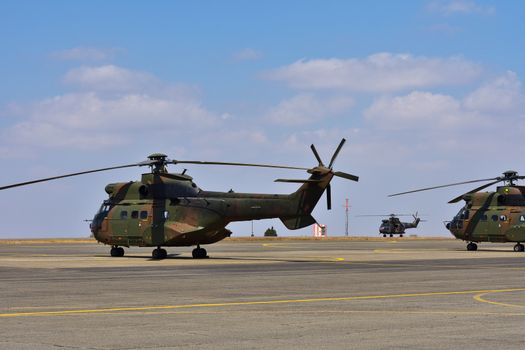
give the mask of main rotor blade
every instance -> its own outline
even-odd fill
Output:
[[[327,207],[328,210],[331,210],[331,186],[329,183],[328,186],[326,188]]]
[[[354,175],[338,171],[337,171],[333,173],[334,175],[335,176],[336,176],[350,180],[358,182],[359,181],[359,177]]]
[[[170,162],[174,164],[185,164],[208,165],[215,165],[236,166],[253,167],[276,168],[286,169],[299,170],[309,170],[309,168],[301,167],[288,166],[278,165],[260,164],[246,163],[224,162],[204,161],[187,161],[171,160]]]
[[[277,179],[273,181],[275,182],[292,183],[317,183],[321,182],[321,180],[307,179]]]
[[[411,214],[383,214],[385,215],[379,214],[365,214],[361,215],[355,215],[355,217],[389,217],[396,216],[394,217],[405,216],[414,216]]]
[[[132,164],[117,166],[98,169],[90,170],[79,172],[62,175],[45,178],[29,181],[18,183],[0,187],[0,191],[1,190],[28,185],[43,182],[70,177],[86,174],[92,173],[112,170],[131,167],[140,166],[150,165],[155,162],[147,161],[143,162]]]
[[[310,147],[316,158],[317,159],[320,166],[324,166],[324,165],[314,145],[315,144],[311,144],[311,146]]]
[[[338,154],[346,141],[344,138],[343,138],[337,148],[333,155],[329,164],[328,167],[329,168],[331,169],[336,158],[337,158]]]
[[[441,188],[459,185],[472,183],[489,181],[493,181],[497,180],[500,181],[499,177],[496,178],[491,178],[485,179],[473,180],[455,183],[449,184],[430,187],[419,189],[403,192],[402,192],[389,195],[387,196],[390,197],[407,194],[417,192],[424,191]]]
[[[457,197],[449,201],[448,203],[453,204],[451,203],[456,203],[463,199],[464,196],[470,194],[474,193],[486,188],[499,182],[504,180],[502,180],[500,179],[481,186],[476,188]]]

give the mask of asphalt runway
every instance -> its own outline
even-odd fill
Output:
[[[202,260],[191,260],[191,248],[168,248],[168,259],[156,261],[150,259],[151,248],[126,248],[126,257],[110,258],[106,246],[94,244],[36,244],[0,245],[0,349],[373,349],[523,349],[525,341],[525,253],[512,252],[512,244],[481,244],[478,252],[466,252],[464,242],[452,240],[387,240],[381,241],[284,241],[222,242],[206,247],[211,258]]]

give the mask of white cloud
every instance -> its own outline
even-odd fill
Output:
[[[173,135],[190,130],[202,130],[216,126],[221,122],[221,118],[204,107],[199,99],[187,93],[185,89],[162,82],[150,74],[129,70],[115,66],[83,67],[66,73],[66,81],[77,84],[88,90],[72,93],[67,93],[28,104],[11,105],[9,109],[11,116],[23,119],[4,131],[2,137],[5,145],[16,145],[58,148],[69,147],[84,149],[99,149],[104,147],[129,143],[138,138],[143,138],[146,134],[153,138],[161,133],[171,131]]]
[[[270,110],[266,115],[266,119],[274,123],[284,125],[298,125],[311,123],[325,119],[326,117],[346,111],[354,105],[354,101],[351,97],[345,96],[338,96],[327,98],[317,98],[310,94],[300,94],[286,100],[281,101],[278,105]]]
[[[456,99],[451,96],[426,92],[414,91],[407,95],[394,97],[382,97],[376,100],[364,113],[366,119],[372,121],[380,127],[386,129],[400,129],[409,128],[428,127],[428,128],[456,126],[468,121],[461,112],[461,105]]]
[[[473,130],[485,126],[495,126],[506,121],[514,123],[523,119],[523,108],[525,104],[525,98],[521,89],[521,84],[515,73],[509,72],[482,85],[464,98],[460,99],[448,95],[426,92],[414,91],[407,95],[394,97],[384,96],[379,98],[368,108],[364,112],[365,118],[384,129],[414,129],[424,127],[430,130],[456,128],[465,126]]]
[[[234,53],[232,58],[236,61],[248,61],[257,60],[261,58],[262,56],[261,52],[258,51],[251,48],[246,48],[241,50]]]
[[[263,77],[273,80],[284,81],[293,88],[306,89],[340,89],[367,92],[384,92],[445,85],[456,85],[468,83],[479,76],[482,68],[477,64],[466,60],[460,57],[438,58],[432,58],[407,54],[378,53],[362,59],[339,59],[335,58],[329,59],[300,60],[286,66],[267,72]]]
[[[101,66],[91,67],[85,66],[73,69],[67,72],[63,80],[65,83],[78,86],[84,89],[103,91],[115,91],[119,92],[126,91],[138,91],[150,89],[162,84],[157,78],[150,74],[144,72],[131,70],[113,65],[103,65]]]
[[[112,59],[118,52],[123,50],[116,48],[110,48],[106,49],[90,47],[76,47],[74,48],[68,49],[55,52],[51,54],[51,57],[57,60],[72,61],[104,61]]]
[[[84,149],[94,149],[131,142],[134,137],[143,137],[145,132],[151,134],[161,130],[177,129],[195,130],[208,128],[218,123],[218,118],[212,113],[208,111],[197,101],[176,99],[175,95],[172,99],[166,99],[145,95],[129,94],[117,97],[103,97],[95,92],[67,94],[50,98],[22,108],[28,119],[14,125],[3,136],[4,140],[10,143],[44,147],[76,147]]]
[[[491,6],[482,5],[478,4],[474,1],[470,0],[452,0],[450,1],[432,1],[427,4],[427,9],[432,12],[435,12],[446,15],[459,14],[479,14],[490,15],[495,13],[495,8]]]
[[[472,110],[479,110],[488,113],[508,113],[512,114],[519,113],[524,113],[525,101],[525,97],[521,88],[521,83],[515,72],[508,71],[503,75],[481,86],[466,97],[464,103],[466,107]]]

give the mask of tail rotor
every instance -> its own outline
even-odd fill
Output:
[[[328,167],[325,166],[313,143],[310,147],[313,153],[319,164],[317,168],[312,169],[312,173],[315,172],[325,173],[329,172],[338,177],[357,182],[359,179],[359,177],[354,175],[338,171],[333,172],[333,166],[336,159],[338,155],[346,141],[347,140],[343,138],[339,144],[331,158],[330,162]],[[331,204],[331,186],[329,182],[326,188],[327,209],[331,210],[332,205]]]

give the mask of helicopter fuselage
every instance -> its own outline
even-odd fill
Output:
[[[446,223],[446,227],[456,238],[473,242],[525,242],[525,186],[513,186],[502,186],[498,187],[496,192],[474,193],[465,195],[463,198],[467,203],[452,220]]]
[[[324,189],[331,179],[333,174],[326,174],[318,182],[304,184],[297,192],[287,195],[204,191],[198,188],[189,176],[181,174],[160,173],[160,174],[147,173],[142,175],[141,181],[109,184],[106,188],[109,198],[105,200],[92,221],[91,228],[94,237],[101,243],[116,246],[189,246],[214,243],[230,236],[231,232],[225,228],[230,222],[275,218],[280,218],[289,229],[294,229],[304,227],[315,222],[310,213]]]
[[[392,215],[390,218],[382,220],[382,222],[379,228],[379,233],[383,235],[388,235],[386,234],[392,235],[396,234],[403,235],[406,229],[412,228],[416,228],[418,226],[420,219],[415,217],[413,222],[401,222],[400,219]]]

